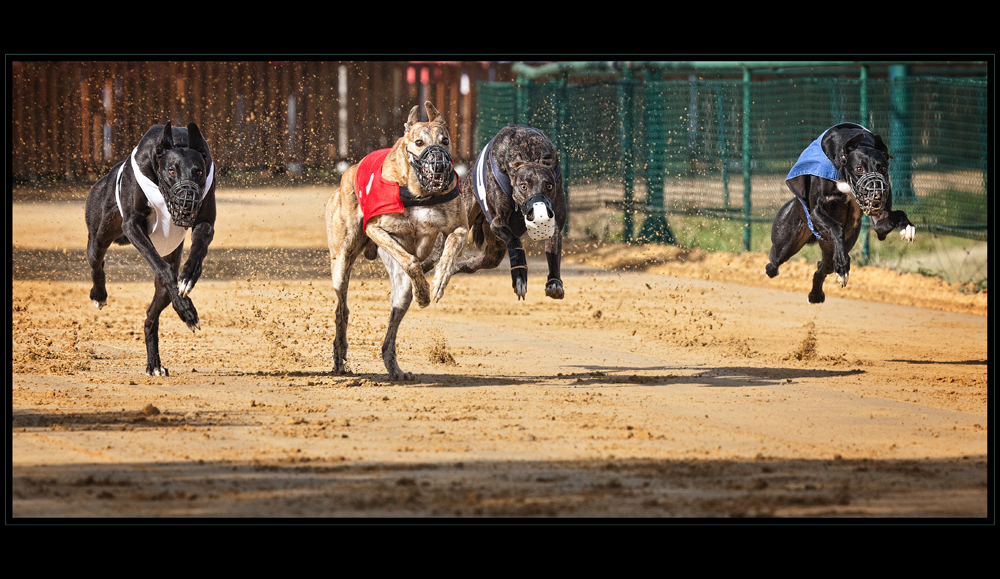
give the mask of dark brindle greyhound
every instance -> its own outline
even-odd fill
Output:
[[[89,233],[88,237],[87,258],[92,270],[93,286],[89,296],[99,310],[107,304],[104,264],[105,254],[112,243],[135,246],[154,272],[155,293],[147,312],[144,329],[147,358],[146,375],[168,376],[168,369],[162,366],[159,352],[158,329],[160,312],[171,303],[182,321],[193,331],[200,328],[198,314],[189,296],[202,273],[202,264],[214,235],[214,224],[216,217],[214,166],[209,148],[197,125],[191,122],[186,128],[174,128],[168,123],[150,127],[127,159],[117,164],[93,186],[87,199],[85,215]],[[179,276],[184,237],[191,230],[192,247],[187,262]]]
[[[796,196],[779,210],[772,226],[772,245],[766,270],[767,277],[776,277],[779,267],[809,243],[818,243],[823,255],[814,276],[812,290],[808,295],[808,303],[821,303],[826,299],[822,286],[827,275],[835,272],[842,287],[847,285],[850,267],[849,252],[858,240],[863,214],[869,216],[879,240],[884,240],[888,233],[899,227],[902,239],[912,242],[916,231],[904,212],[892,210],[892,194],[888,172],[890,155],[881,137],[854,123],[843,123],[830,128],[805,149],[786,178],[786,184]]]
[[[560,300],[565,296],[560,271],[562,241],[561,233],[566,221],[566,205],[557,149],[551,141],[541,130],[532,127],[512,125],[501,129],[480,153],[473,169],[462,178],[461,194],[474,242],[483,252],[456,265],[456,273],[472,273],[479,270],[497,268],[506,252],[509,258],[513,290],[520,300],[527,293],[527,264],[521,238],[526,233],[533,239],[544,240],[548,269],[546,296]]]

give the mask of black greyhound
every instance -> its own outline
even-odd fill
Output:
[[[808,243],[818,243],[823,255],[814,276],[812,290],[808,295],[809,303],[818,304],[826,300],[822,285],[827,275],[835,272],[842,287],[847,285],[850,267],[849,253],[858,239],[863,215],[868,215],[879,240],[884,240],[888,233],[899,227],[902,239],[913,242],[915,229],[904,212],[892,210],[892,194],[888,173],[890,155],[881,137],[855,123],[841,123],[827,130],[804,150],[786,178],[786,184],[796,196],[780,208],[773,223],[771,235],[772,245],[765,270],[768,277],[777,277],[779,267],[797,253]]]
[[[154,272],[155,295],[147,311],[144,329],[147,358],[146,374],[168,376],[168,369],[162,366],[159,354],[158,328],[160,312],[171,303],[183,322],[193,331],[200,328],[198,314],[188,295],[202,274],[202,264],[213,237],[216,216],[214,166],[209,148],[197,125],[191,122],[186,128],[174,128],[168,123],[150,127],[127,159],[117,164],[93,186],[87,198],[85,215],[89,233],[88,237],[87,258],[92,270],[93,286],[89,296],[99,310],[107,304],[104,264],[105,254],[112,243],[134,245]],[[182,273],[178,276],[184,238],[189,228],[191,232],[191,251]]]

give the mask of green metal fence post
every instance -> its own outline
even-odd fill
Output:
[[[569,235],[570,212],[569,191],[568,185],[570,178],[570,162],[566,147],[569,139],[564,135],[566,124],[567,107],[566,102],[566,87],[568,83],[568,73],[563,73],[556,84],[556,91],[557,108],[554,121],[555,126],[552,137],[559,153],[559,162],[562,175],[562,182],[563,192],[566,202],[566,221],[564,225],[563,235]]]
[[[523,76],[519,75],[516,81],[515,104],[513,124],[523,124],[521,118],[527,114],[528,108],[527,102],[529,98],[527,94],[532,84],[532,78],[529,76]]]
[[[859,114],[861,125],[872,128],[868,120],[868,67],[863,64],[860,68],[860,109]],[[860,234],[861,242],[861,248],[860,265],[867,265],[870,261],[869,231],[870,227],[870,218],[866,215],[862,217],[862,226]]]
[[[894,65],[889,67],[889,72],[891,96],[891,125],[889,146],[893,161],[890,165],[890,178],[892,185],[894,201],[904,201],[911,200],[914,195],[911,184],[912,172],[911,119],[910,86],[906,79],[909,75],[909,65]]]
[[[632,128],[631,112],[633,85],[629,70],[626,66],[618,83],[619,113],[621,117],[620,130],[622,182],[623,186],[623,205],[624,209],[622,241],[629,244],[632,240],[634,225],[633,177]]]
[[[716,85],[717,115],[719,154],[721,161],[721,167],[723,191],[723,201],[724,209],[728,212],[730,205],[728,179],[728,168],[729,161],[727,155],[727,145],[725,132],[726,128],[723,110],[723,101],[720,85]]]
[[[647,151],[645,173],[646,195],[645,217],[637,240],[644,243],[656,243],[675,244],[676,240],[669,225],[665,212],[664,193],[664,175],[666,154],[663,135],[663,108],[657,84],[644,78],[644,99],[643,116],[646,135],[645,150]]]
[[[750,138],[751,74],[749,69],[743,69],[744,96],[743,105],[743,168],[744,188],[743,211],[744,222],[743,229],[743,245],[744,251],[750,251],[751,235],[751,163]]]

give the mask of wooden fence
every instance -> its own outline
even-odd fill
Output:
[[[217,163],[222,169],[295,171],[306,168],[331,168],[341,161],[355,162],[372,149],[390,146],[400,134],[410,107],[429,99],[447,119],[457,162],[469,162],[475,153],[476,80],[512,80],[510,65],[483,62],[327,61],[136,61],[21,61],[11,62],[10,160],[13,179],[44,178],[94,179],[125,157],[149,126],[170,120],[177,127],[195,120],[208,139]]]

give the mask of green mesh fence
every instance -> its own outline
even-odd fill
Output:
[[[975,240],[987,239],[987,80],[952,78],[871,79],[823,77],[755,81],[725,80],[618,80],[575,84],[563,82],[543,84],[485,83],[479,84],[476,146],[480,148],[503,126],[513,123],[527,124],[546,130],[560,149],[571,212],[609,207],[622,212],[624,241],[673,242],[669,216],[687,214],[720,216],[743,224],[747,250],[751,223],[770,223],[776,210],[791,197],[783,179],[801,151],[824,130],[842,121],[859,122],[883,137],[890,149],[895,208],[902,209],[923,229]]]

